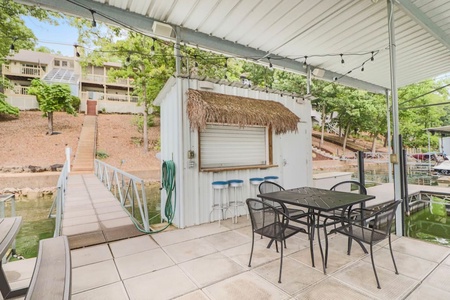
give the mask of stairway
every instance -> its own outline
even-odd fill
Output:
[[[97,117],[93,116],[85,115],[83,124],[78,143],[77,151],[72,166],[72,172],[90,173],[94,173],[94,162],[96,147],[96,139],[97,129],[96,127]]]
[[[340,158],[329,153],[318,148],[314,146],[312,146],[312,151],[315,153],[317,153],[325,157],[335,160],[340,160]]]

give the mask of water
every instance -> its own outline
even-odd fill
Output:
[[[405,232],[406,236],[423,240],[437,244],[448,246],[450,246],[450,218],[447,214],[444,205],[444,209],[433,209],[430,205],[426,205],[427,207],[405,218]]]
[[[405,235],[410,237],[419,239],[441,245],[450,246],[450,219],[445,208],[445,204],[437,204],[431,205],[428,203],[424,203],[421,209],[412,213],[411,216],[405,217]],[[365,166],[365,174],[366,186],[370,186],[389,182],[388,169],[387,164],[373,164]],[[430,175],[422,166],[417,166],[411,165],[408,171],[408,183],[420,185],[437,185],[437,176]],[[358,166],[350,166],[339,170],[340,171],[353,173],[352,178],[358,179]],[[325,169],[321,172],[327,172]],[[435,197],[433,200],[438,201]],[[448,205],[450,209],[450,204],[446,204]]]
[[[38,252],[39,240],[52,237],[54,232],[55,224],[55,218],[48,218],[48,214],[53,200],[53,196],[48,195],[34,200],[30,200],[25,197],[16,198],[16,216],[22,216],[22,226],[16,238],[16,253],[20,256],[27,258],[36,257]],[[9,207],[6,210],[6,215],[9,216]]]

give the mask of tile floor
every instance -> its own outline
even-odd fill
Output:
[[[386,241],[375,248],[375,259],[382,289],[377,289],[369,257],[355,244],[351,256],[346,256],[346,239],[340,236],[333,236],[330,242],[330,255],[327,276],[322,273],[319,250],[315,245],[316,268],[312,268],[308,241],[305,234],[289,238],[283,266],[282,284],[278,283],[279,255],[274,248],[266,249],[267,239],[256,238],[252,267],[247,267],[251,245],[251,226],[244,216],[237,225],[228,220],[223,222],[220,227],[215,223],[137,237],[81,249],[72,250],[72,291],[74,300],[87,299],[284,299],[450,299],[450,287],[447,283],[450,273],[450,248],[434,245],[408,238],[395,238],[393,245],[400,275],[395,275]]]

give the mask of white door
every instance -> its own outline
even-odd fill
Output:
[[[285,189],[305,186],[310,186],[312,182],[312,169],[311,162],[312,158],[311,149],[311,137],[306,128],[307,124],[303,123],[300,123],[298,133],[289,133],[280,135],[281,144],[280,145],[281,150],[280,153],[280,164],[283,185]]]

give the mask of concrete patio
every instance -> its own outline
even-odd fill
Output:
[[[223,221],[221,227],[214,223],[148,235],[72,250],[72,299],[273,299],[450,299],[450,286],[444,282],[450,277],[450,248],[435,245],[405,237],[395,238],[393,244],[396,260],[400,274],[395,276],[386,241],[376,247],[375,259],[382,289],[377,289],[369,257],[355,244],[351,256],[346,256],[346,239],[341,236],[332,236],[330,243],[330,255],[327,276],[321,271],[320,254],[316,245],[316,268],[312,268],[306,235],[297,235],[288,240],[283,267],[282,283],[278,284],[279,255],[274,248],[266,249],[268,239],[256,239],[252,268],[247,267],[251,244],[251,225],[245,217],[240,217],[238,224],[232,224],[230,220]],[[32,271],[34,259],[5,264],[7,275],[16,287],[26,285]]]

